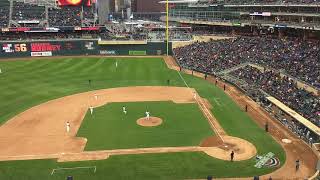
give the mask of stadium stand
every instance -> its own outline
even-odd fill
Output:
[[[320,88],[320,71],[319,73],[320,66],[319,41],[307,41],[288,39],[277,39],[262,37],[238,37],[240,38],[220,41],[200,42],[187,46],[174,49],[175,54],[180,64],[184,67],[190,69],[195,69],[209,73],[215,73],[248,62],[260,64],[264,66],[282,70],[284,72],[290,75],[308,83],[313,86]]]
[[[4,0],[0,0],[0,27],[7,27],[9,22],[9,1]]]
[[[313,40],[290,39],[290,38],[281,39],[269,37],[239,37],[231,39],[205,42],[199,42],[174,49],[175,56],[180,65],[185,68],[206,73],[221,76],[225,76],[222,74],[227,74],[226,77],[231,76],[227,80],[239,86],[246,91],[249,96],[258,101],[265,102],[265,97],[270,96],[275,97],[287,106],[292,109],[320,128],[320,102],[319,95],[304,89],[304,87],[298,86],[296,80],[301,81],[312,86],[316,89],[320,90],[320,64],[319,41]],[[292,126],[295,133],[304,137],[307,142],[311,136],[310,131],[306,137],[306,128],[297,122]],[[250,66],[253,64],[263,68],[263,70]],[[269,101],[265,107],[269,107]],[[277,118],[282,121],[284,118]],[[289,126],[289,123],[283,123]]]
[[[49,12],[49,22],[50,26],[80,26],[82,25],[81,18],[81,7],[73,6],[65,6],[58,9],[56,9],[52,8]],[[94,14],[89,7],[83,7],[83,16],[84,20],[87,19],[92,19],[94,18]]]
[[[298,112],[303,116],[315,124],[315,125],[320,126],[319,115],[318,115],[320,108],[320,102],[319,97],[315,96],[314,94],[303,89],[300,89],[293,80],[285,76],[281,77],[279,72],[275,72],[273,71],[267,70],[263,72],[258,69],[254,67],[248,66],[243,67],[245,68],[241,68],[231,72],[231,74],[244,80],[251,85],[255,85],[267,93],[276,98],[293,109]]]
[[[29,4],[22,2],[18,2],[14,1],[13,4],[13,8],[12,19],[17,21],[22,20],[41,20],[45,19],[45,10],[43,6],[33,5],[35,4]],[[30,24],[26,24],[22,26],[26,26]]]

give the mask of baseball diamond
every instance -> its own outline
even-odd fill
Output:
[[[22,59],[0,61],[2,72],[0,76],[1,89],[0,104],[1,109],[0,116],[1,123],[0,130],[0,179],[64,179],[71,175],[74,179],[127,179],[132,176],[136,179],[202,179],[209,175],[219,178],[239,178],[248,179],[257,175],[267,178],[271,176],[280,179],[290,176],[298,179],[314,175],[313,167],[315,161],[312,151],[292,134],[275,121],[252,101],[231,85],[210,76],[205,80],[203,74],[180,69],[172,57],[104,57],[66,57],[43,59]],[[298,155],[303,161],[300,167],[301,171],[295,172],[295,164],[290,162]],[[263,124],[268,119],[270,131],[264,132]],[[248,113],[243,110],[243,103],[250,107]],[[290,139],[292,143],[284,143],[280,139]],[[234,152],[234,156],[230,162],[230,152]],[[255,167],[259,159],[259,168]]]
[[[320,0],[0,0],[0,180],[222,180],[320,180]]]

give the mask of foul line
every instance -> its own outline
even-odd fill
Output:
[[[97,170],[96,166],[84,166],[82,167],[78,167],[64,168],[56,168],[52,170],[51,175],[53,175],[56,171],[63,170],[67,170],[82,169],[94,169],[94,173],[96,173],[96,168]]]
[[[209,116],[208,118],[207,112],[211,117],[213,119],[214,119],[209,111],[206,107],[202,102],[203,101],[198,101],[197,98],[193,97],[196,101],[197,103],[200,107],[202,109],[206,111],[204,114],[207,116],[209,122],[213,128],[216,134],[219,136],[223,143],[224,143],[224,141],[222,137],[219,133],[217,129],[213,123],[213,121],[212,123]],[[192,90],[191,89],[185,80],[182,76],[180,72],[178,70],[177,72],[184,83],[189,90],[190,88],[191,93],[193,94]]]

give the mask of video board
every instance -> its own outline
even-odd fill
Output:
[[[58,5],[61,6],[91,6],[92,3],[91,0],[58,0]]]

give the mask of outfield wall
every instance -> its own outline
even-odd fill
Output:
[[[136,56],[151,55],[162,55],[166,54],[166,43],[162,42],[148,42],[144,44],[99,44],[97,40],[71,40],[67,41],[34,41],[30,42],[22,41],[16,41],[0,42],[0,58],[32,57],[59,56],[66,56],[89,55],[132,55]],[[169,54],[172,55],[172,45],[170,42],[169,47]]]

